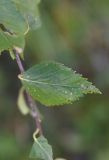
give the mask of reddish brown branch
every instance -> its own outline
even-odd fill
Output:
[[[26,92],[25,91],[26,95],[27,102],[31,112],[31,115],[35,121],[36,127],[36,129],[39,129],[39,134],[42,135],[43,135],[42,131],[41,122],[37,107],[35,102],[30,95]],[[14,49],[15,57],[16,57],[16,61],[18,65],[19,69],[21,73],[21,74],[25,71],[22,63],[20,58],[19,53],[16,49]]]

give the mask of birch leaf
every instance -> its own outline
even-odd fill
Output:
[[[21,75],[19,75],[19,77],[23,84],[25,88],[33,98],[39,101],[43,104],[47,106],[52,106],[57,105],[68,104],[73,102],[77,100],[85,94],[91,93],[89,94],[96,93],[102,93],[90,82],[88,82],[86,78],[83,78],[80,74],[74,73],[76,72],[67,67],[59,63],[53,62],[45,62],[37,65],[36,65],[25,72]]]
[[[33,159],[42,160],[53,160],[53,157],[52,148],[48,143],[47,139],[46,139],[42,136],[40,136],[40,137],[36,139],[33,145],[32,149],[30,153],[30,156],[29,157]]]

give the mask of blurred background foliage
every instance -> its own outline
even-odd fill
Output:
[[[35,64],[45,60],[53,60],[61,62],[82,74],[95,84],[102,91],[103,95],[89,95],[75,103],[63,107],[49,108],[45,107],[38,103],[38,106],[43,116],[43,123],[44,133],[50,144],[52,144],[55,157],[64,157],[69,160],[109,160],[109,1],[107,0],[46,0],[42,0],[40,7],[40,14],[42,22],[41,27],[36,30],[32,31],[27,35],[25,53],[25,67],[27,68]],[[34,124],[30,116],[23,117],[20,113],[16,104],[18,92],[21,85],[17,77],[19,71],[15,62],[11,60],[8,53],[4,52],[0,58],[0,160],[24,160],[28,159],[28,155],[32,144],[32,134],[34,130]]]

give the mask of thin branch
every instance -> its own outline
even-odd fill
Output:
[[[16,61],[20,70],[21,74],[22,73],[24,72],[24,68],[22,63],[20,59],[18,51],[15,49],[14,48],[14,52],[16,57]]]
[[[25,93],[26,97],[28,105],[29,105],[31,113],[31,115],[35,121],[36,126],[36,130],[39,129],[39,134],[42,135],[43,135],[41,124],[41,122],[38,110],[35,102],[30,95],[26,92]],[[20,58],[19,53],[17,49],[12,50],[14,51],[16,57],[16,61],[18,65],[19,69],[21,73],[21,74],[25,71],[22,63]]]
[[[43,135],[42,131],[41,122],[40,116],[35,102],[30,95],[26,92],[27,101],[31,109],[31,115],[34,119],[36,124],[36,131],[38,127],[39,130],[39,134],[42,135]]]

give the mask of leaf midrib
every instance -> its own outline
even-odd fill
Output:
[[[20,80],[32,83],[41,84],[49,85],[54,86],[66,87],[73,88],[79,88],[77,87],[72,86],[74,87],[72,87],[68,85],[64,84],[62,85],[54,83],[55,84],[51,83],[53,84],[50,83],[38,81],[35,81],[31,80],[21,77],[21,75],[18,76]]]
[[[50,160],[52,160],[48,153],[46,151],[41,145],[37,139],[36,142],[39,146],[44,152],[47,156],[49,159]]]

